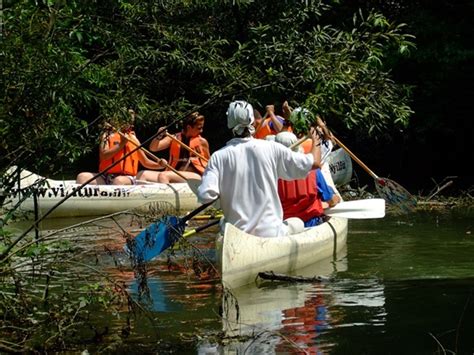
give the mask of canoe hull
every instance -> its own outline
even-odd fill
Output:
[[[11,208],[23,198],[23,189],[40,181],[45,181],[42,185],[36,188],[38,218],[44,215],[67,195],[73,193],[74,195],[58,206],[47,217],[74,217],[99,216],[142,207],[146,210],[146,206],[153,204],[155,208],[166,213],[183,213],[195,209],[200,205],[195,195],[187,183],[162,184],[158,183],[142,185],[127,186],[99,185],[87,185],[79,191],[74,190],[79,186],[72,180],[63,181],[44,178],[27,170],[22,170],[20,174],[20,189],[14,189],[2,207],[6,209]],[[335,187],[346,184],[350,181],[352,174],[352,168],[351,159],[344,150],[338,149],[330,153],[326,168],[322,173],[328,175],[328,183]],[[33,196],[29,196],[20,204],[19,213],[25,213],[27,218],[34,218],[35,208],[35,202]],[[11,168],[10,173],[15,169]]]
[[[224,236],[217,239],[218,260],[223,284],[228,287],[235,288],[249,284],[254,282],[259,272],[272,271],[276,273],[290,274],[294,271],[316,263],[328,258],[334,258],[346,246],[348,221],[343,218],[332,218],[327,222],[295,235],[272,238],[257,237],[243,232],[230,224],[226,224]]]
[[[75,190],[80,186],[71,180],[62,181],[58,180],[46,179],[42,184],[34,189],[38,214],[40,218],[68,195],[73,194],[66,201],[62,203],[49,214],[47,218],[58,217],[75,217],[98,216],[134,209],[146,209],[150,207],[156,210],[166,213],[178,213],[196,209],[199,205],[196,196],[186,183],[134,185],[86,185],[80,191]],[[3,206],[6,210],[22,200],[26,192],[30,194],[21,204],[19,208],[19,213],[25,213],[26,217],[33,218],[35,210],[35,198],[29,192],[22,190],[38,181],[45,180],[41,176],[22,170],[20,189],[13,189]]]
[[[326,173],[323,168],[323,174],[325,173],[326,181],[328,178],[330,175],[333,181],[336,186],[340,186],[348,184],[351,180],[353,171],[352,166],[352,161],[350,157],[343,149],[339,148],[331,152],[328,158],[328,170]]]

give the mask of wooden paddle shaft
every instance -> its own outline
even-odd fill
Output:
[[[371,170],[358,158],[336,137],[333,134],[332,138],[335,142],[349,154],[353,160],[357,162],[365,171],[375,179],[377,180],[380,178]]]
[[[351,156],[351,158],[355,161],[368,173],[375,179],[379,179],[379,177],[371,170],[356,156],[336,137],[333,135],[331,135],[332,139]],[[290,146],[290,150],[300,145],[301,144],[310,137],[307,135],[304,136]]]
[[[187,181],[187,178],[183,175],[177,170],[167,163],[164,162],[163,159],[159,158],[142,146],[140,146],[140,150],[141,149],[150,157],[156,161],[162,163],[165,167],[169,169],[185,180]],[[131,140],[125,135],[121,132],[117,130],[118,133],[123,137],[136,146],[138,146],[135,142]]]
[[[309,138],[311,138],[307,135],[304,136],[297,141],[288,147],[291,149],[292,149],[300,145]]]
[[[184,148],[201,159],[207,162],[209,160],[194,150],[183,142],[178,139],[174,136],[170,134],[167,131],[166,135],[173,140],[179,144]]]

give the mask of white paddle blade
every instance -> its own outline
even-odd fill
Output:
[[[335,206],[324,210],[325,215],[335,217],[339,217],[351,219],[370,219],[383,218],[385,215],[385,199],[364,199],[360,200],[345,201],[341,202]]]

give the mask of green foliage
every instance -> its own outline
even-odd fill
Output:
[[[64,239],[64,233],[56,237],[49,236],[42,241],[29,236],[9,259],[9,263],[0,263],[0,315],[2,319],[2,326],[0,330],[0,352],[57,352],[63,350],[76,352],[84,350],[84,344],[94,338],[96,329],[107,329],[107,325],[90,315],[97,312],[106,313],[115,317],[127,316],[125,312],[130,301],[127,292],[117,283],[98,273],[86,275],[84,269],[78,270],[78,265],[83,265],[83,260],[76,244]],[[0,241],[0,251],[3,246]],[[88,264],[88,270],[93,267]]]
[[[101,124],[111,120],[115,122],[129,119],[125,110],[132,105],[138,113],[137,126],[154,132],[158,126],[175,121],[190,110],[203,107],[210,126],[219,127],[227,102],[235,98],[245,98],[258,106],[285,99],[302,104],[329,121],[366,134],[382,132],[392,125],[406,126],[411,112],[408,105],[410,89],[394,82],[390,75],[390,57],[408,54],[413,47],[412,37],[404,32],[404,26],[390,21],[380,13],[363,11],[347,14],[337,1],[307,2],[242,1],[238,2],[150,1],[115,0],[82,2],[76,1],[21,1],[5,5],[2,53],[5,65],[3,71],[0,137],[2,141],[0,168],[13,164],[24,166],[34,171],[56,171],[96,148]]]
[[[383,66],[385,58],[391,53],[391,48],[403,48],[404,53],[411,47],[410,36],[402,34],[403,26],[391,24],[382,15],[372,13],[366,16],[361,13],[354,15],[352,29],[338,28],[331,24],[319,24],[315,13],[307,9],[301,9],[300,16],[283,12],[273,27],[262,33],[262,28],[259,29],[256,47],[265,48],[265,52],[269,51],[273,56],[258,58],[263,60],[259,67],[275,66],[285,68],[279,72],[287,79],[282,88],[293,101],[302,103],[312,111],[332,121],[342,121],[347,128],[355,129],[365,133],[376,133],[382,131],[395,122],[403,126],[407,124],[411,111],[407,104],[407,88],[394,83]],[[293,33],[281,29],[286,26],[293,28]]]
[[[309,131],[310,127],[315,123],[315,116],[308,110],[304,108],[299,107],[299,108],[294,109],[289,118],[290,122],[291,122],[293,131],[296,135],[305,134]]]

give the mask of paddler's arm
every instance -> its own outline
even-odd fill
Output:
[[[288,101],[284,101],[284,103],[282,104],[283,118],[284,116],[285,120],[289,120],[290,117],[292,112],[292,108],[289,106]]]
[[[316,122],[318,126],[319,127],[321,128],[323,135],[324,142],[325,141],[332,140],[332,135],[330,131],[327,127],[325,123],[319,115],[317,115],[316,118],[317,119]]]
[[[106,160],[110,159],[121,150],[123,149],[126,144],[127,140],[123,137],[121,136],[120,144],[112,146],[109,146],[108,142],[108,138],[110,133],[105,133],[102,135],[99,152],[100,158],[102,160]]]
[[[312,142],[312,146],[310,154],[312,154],[313,158],[313,163],[312,168],[313,170],[319,168],[321,168],[321,140],[320,136],[318,132],[315,128],[311,127],[310,131],[310,135]]]
[[[138,149],[137,153],[140,162],[145,168],[155,170],[159,170],[164,168],[166,166],[162,163],[167,162],[163,159],[161,159],[157,157],[155,161],[149,158],[148,157],[142,149]],[[131,142],[133,142],[136,147],[141,146],[141,144],[137,137],[133,134],[128,134],[127,137]]]
[[[276,132],[281,132],[283,125],[281,121],[277,118],[274,112],[274,105],[267,105],[266,108],[267,114],[270,118],[273,124],[273,126]]]
[[[203,151],[199,152],[199,153],[205,157],[210,157],[210,149],[208,141],[205,138],[201,137],[201,146],[203,149]]]
[[[157,131],[161,133],[160,134],[153,138],[151,142],[149,147],[150,151],[155,152],[163,150],[169,148],[171,144],[171,138],[167,136],[166,135],[167,132],[166,127],[160,127]]]
[[[219,190],[219,180],[217,175],[210,168],[209,170],[209,163],[208,166],[204,172],[203,177],[202,175],[201,183],[198,188],[197,195],[199,202],[204,204],[210,202],[219,198],[220,191]]]
[[[139,158],[140,162],[145,168],[155,170],[161,170],[165,168],[165,164],[167,163],[165,159],[159,159],[158,161],[154,161],[148,158],[143,152],[144,151],[139,151]]]

